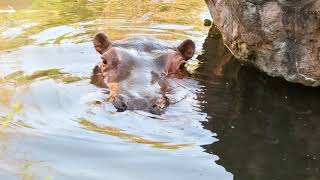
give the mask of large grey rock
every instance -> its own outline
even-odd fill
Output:
[[[206,0],[215,24],[222,34],[225,44],[236,57],[241,60],[250,63],[254,65],[271,76],[281,77],[291,82],[300,83],[309,86],[320,86],[320,0]]]

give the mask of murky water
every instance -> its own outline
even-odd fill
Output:
[[[0,0],[0,7],[0,153],[0,179],[45,179],[122,179],[217,179],[221,180],[276,179],[312,180],[319,179],[320,138],[319,129],[320,110],[319,106],[320,98],[319,89],[311,89],[287,84],[278,80],[271,79],[234,61],[225,65],[224,60],[231,57],[222,43],[221,37],[214,30],[208,35],[208,28],[203,26],[203,19],[208,15],[204,2],[196,0],[152,0],[148,1],[116,0]],[[174,93],[177,103],[169,107],[165,115],[153,117],[146,113],[129,111],[118,113],[111,104],[106,101],[105,89],[97,87],[89,82],[93,67],[101,60],[91,44],[92,36],[98,31],[104,31],[114,40],[132,36],[152,36],[174,44],[188,37],[193,39],[197,46],[197,53],[189,68],[201,60],[201,65],[190,77],[179,81]]]
[[[289,179],[294,180],[315,180],[320,179],[320,97],[319,88],[309,88],[298,85],[287,83],[281,80],[268,77],[264,74],[250,67],[244,67],[237,61],[232,59],[228,64],[224,63],[225,58],[231,58],[223,44],[220,36],[214,29],[209,35],[208,39],[204,45],[204,53],[199,57],[204,63],[198,70],[194,77],[200,81],[202,91],[197,95],[197,99],[201,101],[201,107],[202,111],[207,113],[209,121],[203,123],[205,128],[217,134],[216,138],[220,140],[204,146],[205,152],[217,155],[219,159],[216,163],[224,167],[227,171],[232,173],[235,180],[246,180],[250,179],[259,180],[267,180],[274,179],[285,180]],[[213,74],[223,74],[219,76]],[[220,69],[223,64],[224,68]]]

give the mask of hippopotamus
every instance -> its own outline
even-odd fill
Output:
[[[169,101],[165,94],[170,90],[168,79],[181,78],[185,77],[187,73],[185,65],[189,59],[191,59],[195,51],[195,45],[193,41],[189,39],[184,40],[176,47],[155,38],[143,37],[133,37],[112,42],[109,39],[104,33],[97,33],[94,38],[94,46],[96,50],[101,56],[101,62],[95,67],[93,76],[95,80],[108,87],[110,91],[108,98],[119,111],[130,110],[141,110],[150,112],[156,114],[162,114],[169,104]]]
[[[119,95],[116,95],[112,102],[112,103],[116,109],[120,112],[127,110],[140,110],[152,113],[152,114],[161,115],[169,105],[170,104],[169,99],[165,96],[164,95],[155,97],[148,96],[144,97],[139,97],[133,96],[129,94],[130,95],[117,94]]]

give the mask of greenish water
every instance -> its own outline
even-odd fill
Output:
[[[186,38],[194,38],[198,47],[196,53],[200,54],[208,29],[203,26],[203,18],[207,12],[205,3],[196,1],[157,1],[81,0],[77,1],[63,0],[7,0],[0,2],[0,79],[0,113],[1,117],[0,150],[0,179],[42,179],[131,179],[208,179],[214,176],[229,179],[232,175],[214,162],[218,157],[205,152],[201,146],[218,140],[212,137],[213,133],[203,128],[201,122],[206,121],[207,115],[200,110],[195,92],[199,89],[199,83],[191,78],[181,80],[180,84],[188,87],[190,91],[177,87],[175,96],[178,100],[188,96],[184,100],[170,107],[165,115],[153,119],[148,113],[127,111],[119,114],[106,99],[105,89],[97,87],[90,83],[90,78],[93,68],[101,59],[92,46],[92,38],[95,33],[102,31],[107,33],[112,40],[141,35],[159,38],[174,44]]]
[[[67,179],[119,179],[124,180],[173,179],[266,180],[272,179],[313,180],[319,179],[320,137],[319,131],[320,107],[320,98],[319,89],[309,89],[269,78],[251,68],[242,67],[236,60],[224,65],[224,60],[231,57],[223,44],[219,34],[203,26],[203,19],[209,16],[204,2],[196,0],[151,0],[147,1],[119,0],[0,0],[0,179],[44,180]],[[95,32],[105,31],[114,40],[134,36],[151,36],[175,44],[186,38],[192,38],[197,44],[196,54],[189,67],[200,62],[199,68],[188,78],[178,81],[174,93],[177,103],[169,107],[164,115],[153,117],[146,113],[129,111],[118,113],[106,99],[105,89],[97,87],[89,82],[93,67],[100,61],[99,55],[93,50],[92,39]]]

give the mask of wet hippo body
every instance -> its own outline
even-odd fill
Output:
[[[193,56],[195,48],[193,41],[189,40],[185,40],[177,47],[172,46],[158,39],[152,38],[140,37],[130,38],[114,42],[110,42],[105,34],[99,33],[94,37],[94,44],[96,49],[101,55],[102,61],[95,68],[93,76],[97,81],[93,84],[100,84],[100,86],[107,86],[111,90],[108,98],[119,111],[128,110],[141,110],[150,112],[156,114],[162,114],[168,105],[169,100],[165,95],[170,88],[168,86],[168,79],[177,78],[181,78],[186,75],[185,62]]]

